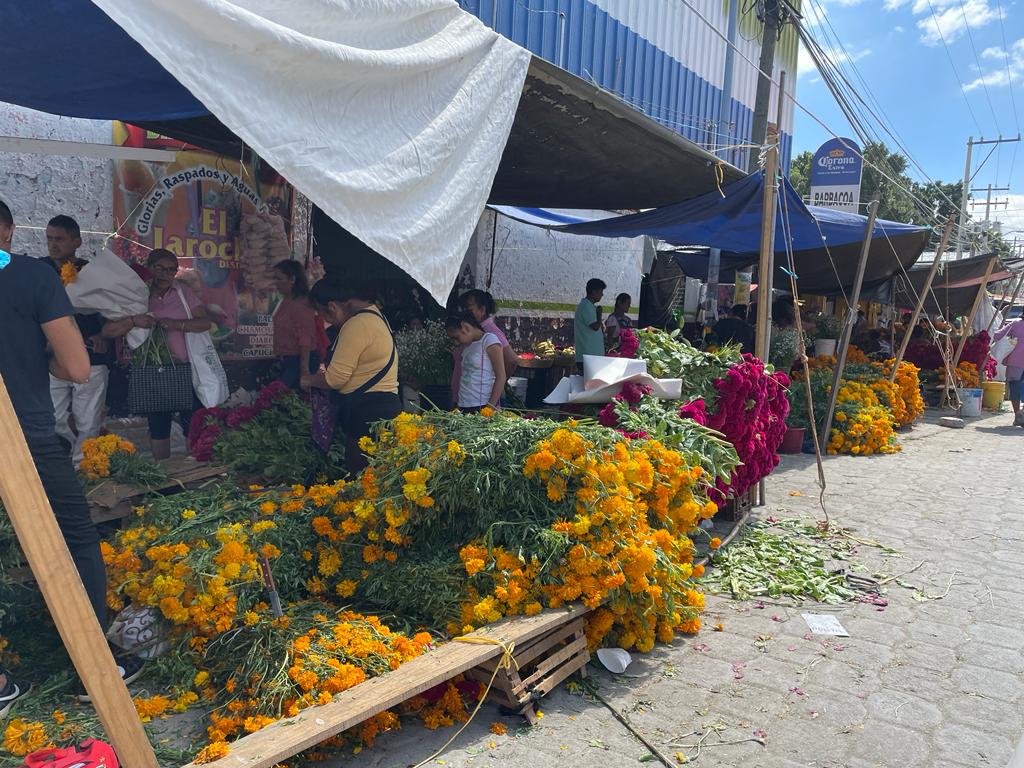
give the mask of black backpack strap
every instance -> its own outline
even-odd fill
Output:
[[[353,313],[352,317],[361,314],[371,314],[377,316],[384,324],[392,338],[392,346],[390,355],[388,361],[383,368],[368,380],[350,393],[348,395],[360,395],[366,393],[382,380],[396,363],[396,346],[392,329],[382,314],[371,309],[363,309]]]

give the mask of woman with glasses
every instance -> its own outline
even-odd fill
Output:
[[[185,333],[201,333],[210,330],[212,324],[207,311],[193,292],[185,285],[177,281],[178,261],[174,253],[163,248],[150,251],[146,265],[152,276],[150,284],[149,313],[106,322],[102,335],[109,337],[122,337],[133,328],[151,328],[158,326],[165,331],[167,346],[175,362],[189,363]],[[187,438],[192,413],[201,407],[198,397],[194,396],[192,409],[176,413],[157,413],[147,416],[152,455],[158,460],[170,456],[170,436],[172,424],[176,415]]]

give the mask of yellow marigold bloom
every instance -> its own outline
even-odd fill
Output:
[[[27,721],[21,718],[14,718],[6,727],[3,739],[3,749],[12,755],[20,757],[48,746],[48,741],[43,724],[39,722]]]
[[[225,741],[216,741],[209,744],[198,753],[194,760],[195,764],[204,764],[213,762],[227,756],[230,752],[230,747]]]
[[[256,522],[253,526],[253,532],[257,534],[261,533],[265,531],[275,529],[277,526],[275,521],[265,520]]]
[[[270,501],[266,501],[261,503],[259,507],[261,514],[266,515],[270,515],[277,511],[277,506],[274,502]]]
[[[375,455],[377,447],[375,442],[370,436],[364,436],[359,439],[358,443],[359,449],[368,455]]]
[[[357,586],[356,582],[352,580],[343,580],[336,585],[335,589],[336,593],[339,597],[346,598],[351,597],[356,590]]]
[[[193,683],[196,687],[200,687],[205,685],[209,679],[209,673],[206,671],[201,671],[196,674],[194,678]]]

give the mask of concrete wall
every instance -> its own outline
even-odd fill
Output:
[[[86,232],[109,233],[112,229],[112,164],[110,160],[64,156],[0,152],[0,198],[11,207],[17,227],[14,250],[36,256],[46,255],[44,231],[47,221],[55,215],[63,213],[76,219],[83,231],[83,246],[79,254],[87,258],[103,246],[104,234],[90,234]],[[112,123],[55,116],[0,102],[0,136],[111,144]]]

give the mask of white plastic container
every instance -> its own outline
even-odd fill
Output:
[[[835,356],[837,344],[837,340],[833,339],[816,339],[814,343],[815,356]]]
[[[960,417],[977,417],[981,415],[982,411],[982,404],[983,390],[980,388],[958,388],[957,391],[961,402]]]

